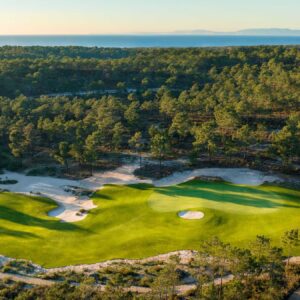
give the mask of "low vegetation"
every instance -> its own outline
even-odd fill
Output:
[[[122,262],[93,270],[88,270],[77,272],[69,270],[55,271],[44,271],[34,275],[30,268],[31,278],[47,279],[46,286],[39,281],[35,284],[25,285],[27,276],[17,278],[24,283],[14,283],[13,279],[0,283],[0,297],[4,299],[114,299],[142,299],[146,300],[169,299],[193,300],[218,299],[228,300],[251,299],[285,299],[300,283],[300,265],[296,263],[290,263],[283,254],[283,249],[273,246],[270,239],[265,236],[258,236],[250,242],[247,248],[239,248],[223,242],[215,237],[201,243],[199,251],[186,261],[175,255],[164,261],[159,261],[128,263]],[[298,230],[291,230],[284,233],[282,237],[284,248],[287,252],[298,245],[300,241]],[[20,274],[24,274],[24,265],[26,270],[33,265],[11,261],[2,268],[6,269],[8,264],[15,272],[16,266],[20,269]]]

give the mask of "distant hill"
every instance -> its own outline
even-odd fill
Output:
[[[226,32],[218,32],[206,30],[183,30],[172,32],[172,34],[182,34],[203,35],[236,35],[263,36],[300,36],[300,30],[287,29],[281,28],[261,28],[259,29],[246,29],[238,31]]]
[[[279,28],[270,28],[268,29],[247,29],[236,32],[236,34],[247,35],[267,35],[288,36],[300,36],[300,30],[296,30]]]

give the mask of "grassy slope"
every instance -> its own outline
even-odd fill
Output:
[[[300,228],[300,191],[289,190],[284,188],[263,186],[254,188],[222,183],[205,183],[197,181],[194,181],[180,185],[166,188],[155,188],[145,185],[137,185],[124,187],[118,186],[108,186],[94,195],[94,200],[98,207],[90,212],[89,216],[83,221],[71,224],[61,223],[55,219],[47,216],[46,212],[56,207],[54,203],[50,200],[7,193],[0,193],[0,253],[13,257],[30,259],[37,263],[49,267],[83,263],[91,263],[116,258],[139,258],[182,249],[197,249],[203,239],[207,239],[212,235],[217,235],[223,240],[232,242],[237,245],[244,246],[258,234],[264,234],[272,237],[275,243],[279,244],[280,237],[284,231],[293,228]],[[185,209],[199,209],[205,213],[205,218],[201,220],[190,221],[177,218],[177,212]],[[300,256],[300,248],[294,253]]]

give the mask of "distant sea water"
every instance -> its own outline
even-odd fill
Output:
[[[62,35],[58,36],[52,35],[42,35],[38,36],[0,36],[0,46],[10,45],[17,46],[75,46],[98,47],[126,48],[143,47],[211,47],[234,46],[247,46],[270,45],[300,45],[300,36],[233,36],[227,35],[217,36],[213,35],[209,36],[197,35]]]

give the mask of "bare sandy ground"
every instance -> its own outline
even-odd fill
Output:
[[[172,256],[177,255],[179,258],[179,264],[187,264],[196,257],[197,251],[185,250],[183,251],[178,251],[139,260],[114,260],[95,264],[87,265],[69,266],[58,268],[44,269],[38,266],[38,272],[31,276],[24,274],[12,274],[0,273],[0,280],[12,280],[16,282],[21,282],[32,285],[43,286],[51,286],[58,282],[54,280],[48,280],[35,277],[36,274],[43,273],[47,273],[49,274],[72,271],[78,273],[88,273],[97,271],[102,268],[119,263],[131,264],[142,263],[153,261],[168,261]],[[176,286],[176,291],[178,295],[183,295],[190,291],[194,291],[197,287],[193,280],[192,282]],[[145,294],[151,292],[151,288],[146,288],[135,286],[124,288],[124,291]],[[214,285],[226,284],[234,279],[234,275],[230,274],[223,277],[216,278],[214,281]],[[289,300],[298,300],[300,296],[300,288],[290,296]],[[107,286],[103,285],[96,285],[102,291],[106,290]],[[8,260],[8,258],[0,256],[0,260]],[[299,262],[299,257],[294,259],[295,263]]]
[[[161,261],[164,262],[169,261],[171,257],[178,256],[180,264],[187,264],[197,256],[198,251],[186,250],[182,250],[159,255],[143,259],[135,260],[122,259],[106,261],[101,263],[91,264],[87,264],[72,266],[68,266],[57,268],[45,269],[40,266],[34,264],[36,271],[34,274],[46,273],[50,274],[70,271],[78,273],[86,273],[95,272],[102,268],[117,264],[128,264],[133,265],[138,263],[142,264],[150,262],[157,262]],[[21,282],[41,286],[50,286],[56,283],[55,281],[47,280],[29,276],[25,274],[6,274],[0,272],[0,280],[4,280],[11,279],[17,282]],[[192,282],[184,285],[176,286],[176,290],[178,294],[183,294],[196,288],[196,285]],[[217,285],[228,283],[234,279],[234,275],[230,274],[220,278],[216,278],[213,282]],[[126,291],[141,293],[147,293],[151,291],[151,289],[132,286]],[[290,300],[298,300],[300,296],[300,288],[291,295]],[[292,257],[289,262],[295,264],[300,264],[300,257]],[[8,261],[12,259],[0,255],[0,264]],[[101,285],[99,287],[104,291],[106,287]]]
[[[181,250],[155,256],[142,259],[119,259],[111,260],[93,264],[86,264],[69,266],[54,268],[46,269],[46,271],[52,273],[69,271],[80,272],[94,272],[102,268],[105,268],[117,264],[126,264],[130,265],[141,264],[152,262],[164,262],[169,261],[171,257],[177,256],[181,264],[186,264],[196,257],[198,251],[188,250]]]
[[[20,282],[25,283],[31,285],[48,287],[58,283],[59,281],[42,279],[34,277],[27,276],[15,274],[10,274],[0,273],[0,280],[12,280],[16,282]],[[187,284],[183,285],[179,285],[175,286],[175,292],[179,295],[184,295],[189,292],[196,290],[197,287],[196,284]],[[152,290],[151,288],[136,286],[130,286],[128,287],[120,287],[125,292],[129,292],[141,294],[149,294]],[[214,280],[214,284],[217,285],[223,284],[227,284],[234,279],[234,275],[228,275],[221,278],[217,278]],[[97,284],[99,285],[95,285],[101,292],[105,292],[109,286]],[[75,285],[77,284],[72,284]]]
[[[81,209],[89,210],[95,207],[92,200],[88,199],[89,198],[77,197],[70,192],[66,192],[65,189],[69,186],[81,186],[81,183],[76,181],[47,177],[37,177],[25,176],[24,174],[9,172],[5,172],[5,174],[0,177],[17,180],[19,183],[12,185],[5,185],[0,187],[16,193],[20,193],[35,196],[43,196],[52,199],[58,203],[59,207],[54,210],[49,212],[49,216],[56,217],[65,222],[74,222],[79,221],[85,218],[86,214],[81,214],[79,213]]]
[[[169,176],[158,181],[154,182],[156,186],[167,186],[174,185],[189,181],[196,177],[203,176],[219,177],[223,179],[228,182],[236,184],[245,185],[258,186],[266,182],[274,182],[280,180],[279,177],[272,175],[266,175],[262,172],[245,168],[201,168],[203,169],[190,170],[192,171],[177,172]]]
[[[18,184],[0,186],[1,188],[6,189],[12,192],[33,195],[38,195],[50,198],[59,204],[58,208],[49,212],[49,216],[56,217],[65,222],[77,222],[83,220],[87,214],[83,211],[88,211],[95,208],[93,201],[87,197],[82,197],[76,196],[69,191],[65,191],[68,187],[73,186],[94,191],[101,189],[106,184],[110,184],[123,185],[139,183],[148,183],[158,187],[174,185],[186,182],[198,176],[209,176],[220,177],[229,182],[237,184],[257,186],[267,182],[272,182],[280,180],[277,176],[272,176],[266,175],[261,172],[243,168],[228,169],[224,168],[206,168],[182,172],[176,172],[170,176],[159,180],[142,180],[134,176],[133,172],[140,166],[137,162],[130,164],[126,164],[112,171],[100,172],[89,178],[77,181],[73,180],[45,177],[26,176],[23,174],[10,172],[6,171],[3,175],[0,175],[1,179],[13,179],[18,181]]]

